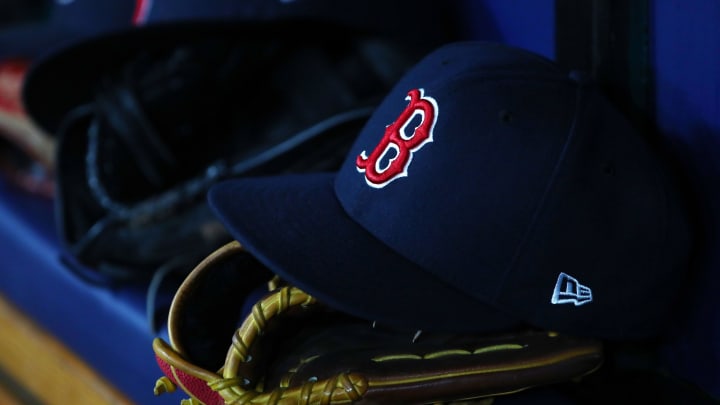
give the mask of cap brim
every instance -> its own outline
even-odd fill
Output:
[[[305,174],[228,180],[211,187],[208,197],[210,205],[232,235],[273,272],[332,307],[356,316],[388,325],[413,329],[476,332],[506,330],[519,326],[520,322],[481,302],[467,296],[443,282],[389,248],[352,220],[345,212],[334,194],[334,174],[324,173]]]

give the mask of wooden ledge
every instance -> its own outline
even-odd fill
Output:
[[[80,358],[72,352],[67,347],[45,331],[0,295],[0,404],[26,404],[31,397],[31,403],[50,405],[132,405],[131,401],[104,379]]]

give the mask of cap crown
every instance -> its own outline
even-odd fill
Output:
[[[659,325],[687,258],[689,235],[684,213],[662,163],[656,153],[592,86],[576,81],[550,61],[528,52],[490,43],[456,43],[432,53],[403,78],[376,111],[359,136],[336,179],[335,192],[341,204],[352,219],[393,250],[464,293],[539,326],[599,334],[643,335]],[[594,293],[594,301],[583,298],[581,306],[557,298],[563,274]]]

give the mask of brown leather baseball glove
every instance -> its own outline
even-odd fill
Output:
[[[159,366],[165,374],[156,384],[155,394],[173,391],[178,387],[191,397],[184,404],[394,404],[425,404],[509,395],[530,388],[574,380],[591,373],[599,367],[603,358],[602,346],[597,340],[571,337],[547,331],[517,330],[487,335],[469,335],[401,330],[346,315],[324,305],[308,294],[275,278],[235,241],[214,252],[198,265],[179,288],[173,301],[169,317],[170,345],[158,337],[153,344]]]

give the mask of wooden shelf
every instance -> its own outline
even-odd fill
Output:
[[[73,405],[132,405],[131,401],[99,375],[81,359],[28,318],[0,295],[0,374],[0,403],[11,405],[18,404]]]

